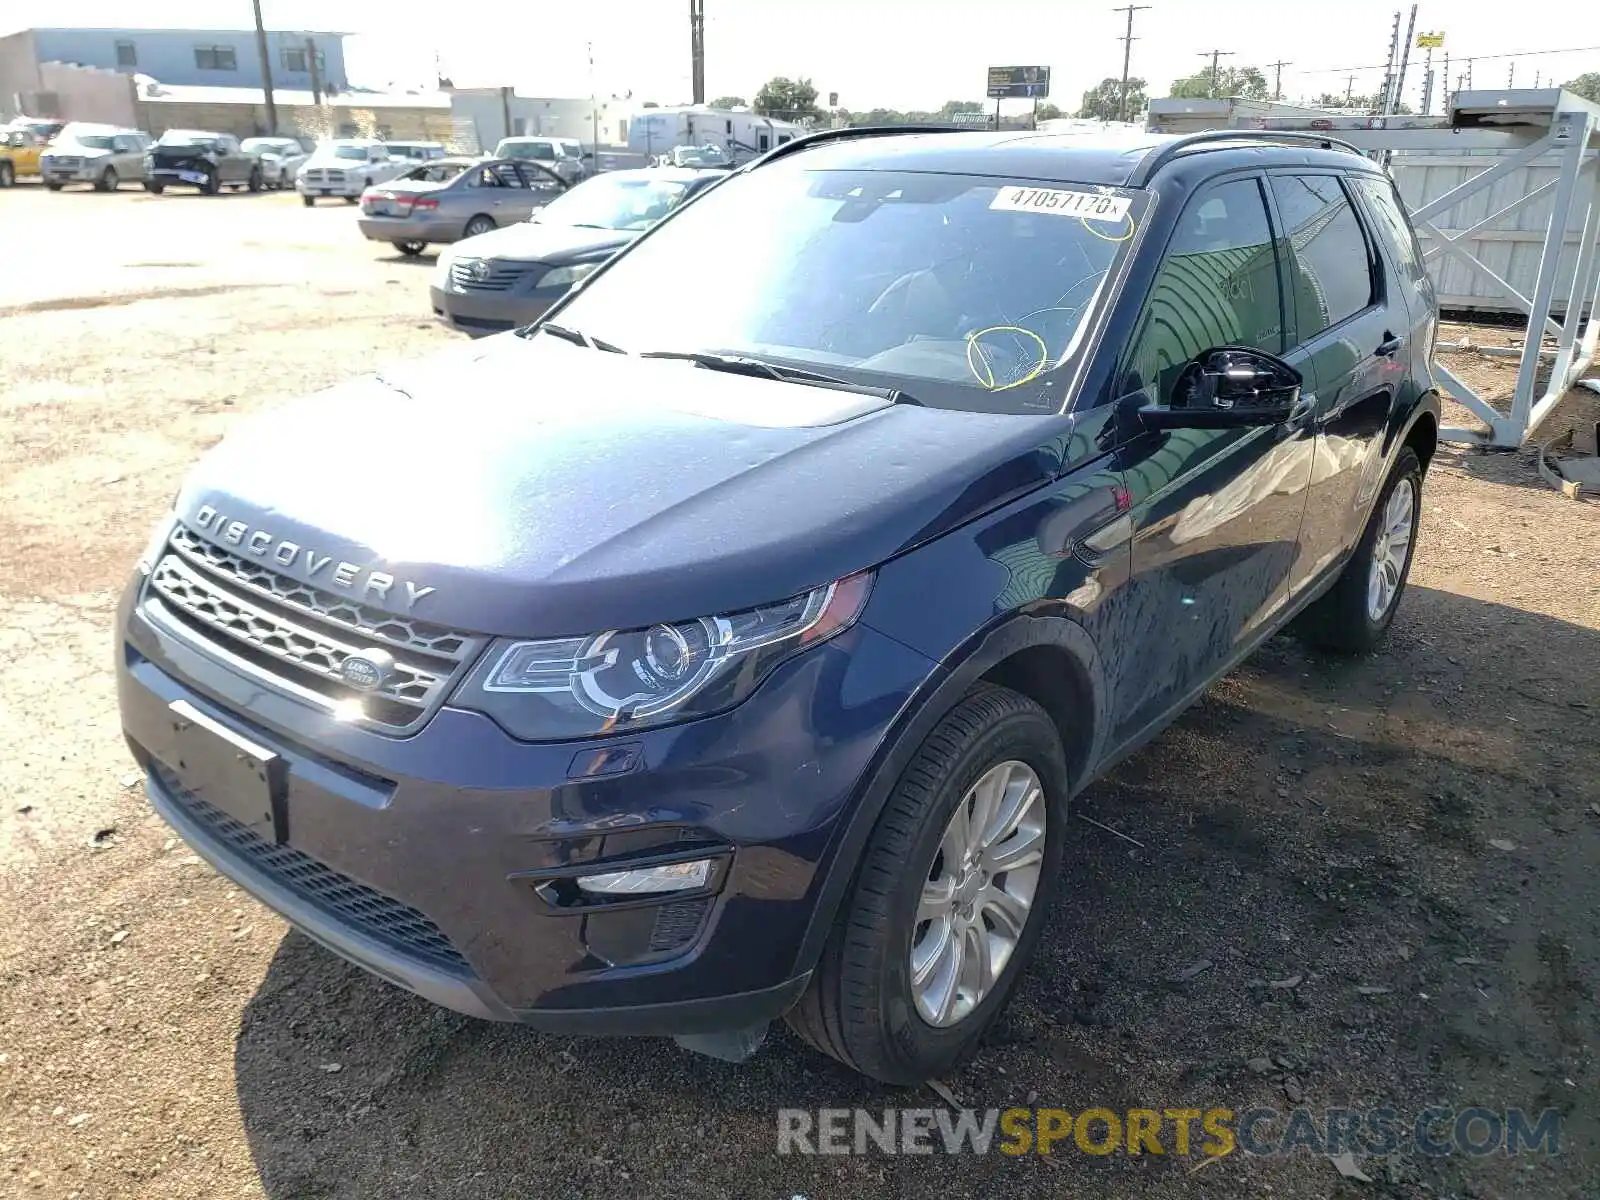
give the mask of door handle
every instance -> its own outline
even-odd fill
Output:
[[[1404,344],[1406,338],[1386,333],[1386,337],[1374,351],[1374,356],[1389,357],[1399,351]]]

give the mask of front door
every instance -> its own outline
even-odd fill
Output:
[[[1291,590],[1313,583],[1359,540],[1376,494],[1383,482],[1384,438],[1400,387],[1411,387],[1410,355],[1426,351],[1431,310],[1426,295],[1429,283],[1418,256],[1410,263],[1399,261],[1395,245],[1386,254],[1379,247],[1403,235],[1404,245],[1414,252],[1416,243],[1398,208],[1385,213],[1380,205],[1395,206],[1393,187],[1385,178],[1297,170],[1270,174],[1270,187],[1289,246],[1292,341],[1306,354],[1317,397],[1317,446],[1310,499]],[[1378,221],[1386,220],[1396,227],[1387,232]]]
[[[1286,604],[1315,446],[1308,422],[1273,426],[1223,430],[1183,429],[1143,432],[1119,448],[1135,519],[1131,578],[1125,599],[1122,642],[1117,646],[1116,742],[1122,745],[1160,720],[1251,646],[1262,626]],[[1253,173],[1224,179],[1195,194],[1181,215],[1145,305],[1124,366],[1121,404],[1130,408],[1168,401],[1182,367],[1208,349],[1233,344],[1285,355],[1284,266],[1269,214],[1263,177]],[[1298,368],[1303,363],[1292,351],[1285,357]]]

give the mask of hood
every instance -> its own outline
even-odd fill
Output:
[[[46,152],[46,156],[53,156],[95,158],[111,156],[112,150],[85,146],[70,142],[57,142],[51,144]]]
[[[641,231],[627,231],[549,224],[536,221],[525,221],[498,229],[455,243],[452,257],[493,258],[520,261],[556,262],[615,251],[635,240]]]
[[[508,333],[318,394],[238,425],[192,472],[177,499],[178,516],[224,546],[268,557],[275,569],[336,594],[364,597],[374,575],[395,585],[385,607],[464,631],[523,636],[571,635],[733,611],[781,599],[870,567],[1053,478],[1075,419],[968,413],[889,404],[874,397],[713,372],[683,362],[639,359]]]

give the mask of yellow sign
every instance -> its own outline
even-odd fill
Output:
[[[1441,32],[1433,32],[1431,33],[1421,33],[1417,35],[1416,44],[1419,49],[1443,48],[1445,41],[1445,34]]]

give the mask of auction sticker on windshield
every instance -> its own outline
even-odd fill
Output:
[[[1038,212],[1090,220],[1121,222],[1127,216],[1131,203],[1130,198],[1104,194],[1023,186],[1001,187],[989,207],[994,210]]]

